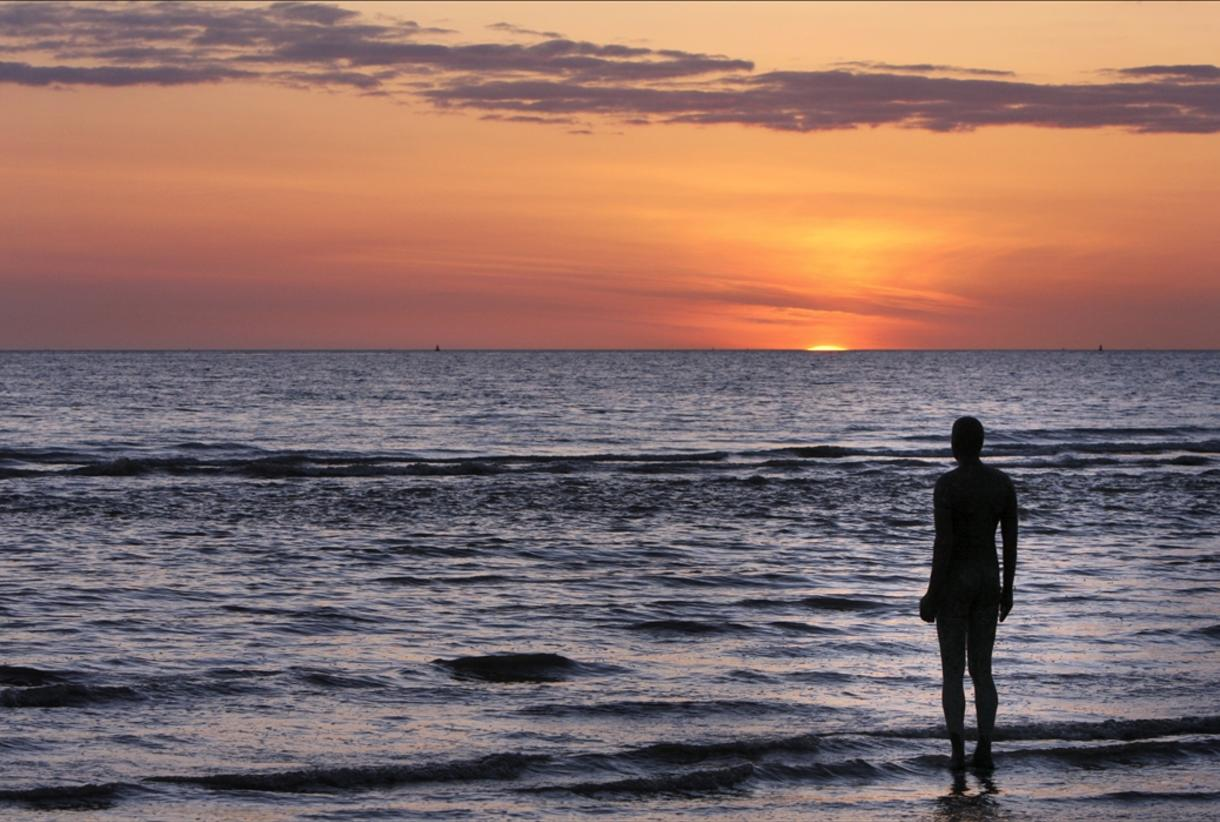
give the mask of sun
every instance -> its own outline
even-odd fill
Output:
[[[846,347],[835,345],[821,344],[823,345],[815,345],[809,347],[805,350],[813,352],[840,352],[848,350]]]

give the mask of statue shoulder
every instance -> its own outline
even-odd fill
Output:
[[[999,482],[1010,487],[1014,484],[1011,478],[1006,472],[992,466],[986,466],[989,473]]]

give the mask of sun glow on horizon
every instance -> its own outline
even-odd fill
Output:
[[[729,349],[830,353],[899,349],[1042,348],[1220,348],[1220,277],[1215,276],[1215,192],[1220,189],[1220,61],[1213,44],[1220,3],[1112,7],[1099,4],[894,4],[883,14],[852,4],[481,4],[311,0],[307,3],[43,4],[36,15],[0,0],[0,88],[9,125],[0,132],[0,295],[0,349],[282,348]],[[1032,95],[1037,116],[1018,110]]]

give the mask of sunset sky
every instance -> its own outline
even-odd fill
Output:
[[[0,348],[804,348],[822,344],[861,348],[1215,348],[1220,337],[1220,3],[871,4],[286,3],[0,4]]]

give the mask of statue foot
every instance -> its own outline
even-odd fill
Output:
[[[994,764],[991,751],[991,740],[987,737],[980,737],[973,755],[973,765],[976,769],[989,771],[994,769]]]
[[[965,756],[963,740],[961,734],[950,734],[950,739],[952,750],[949,766],[951,770],[962,770],[965,766]]]

